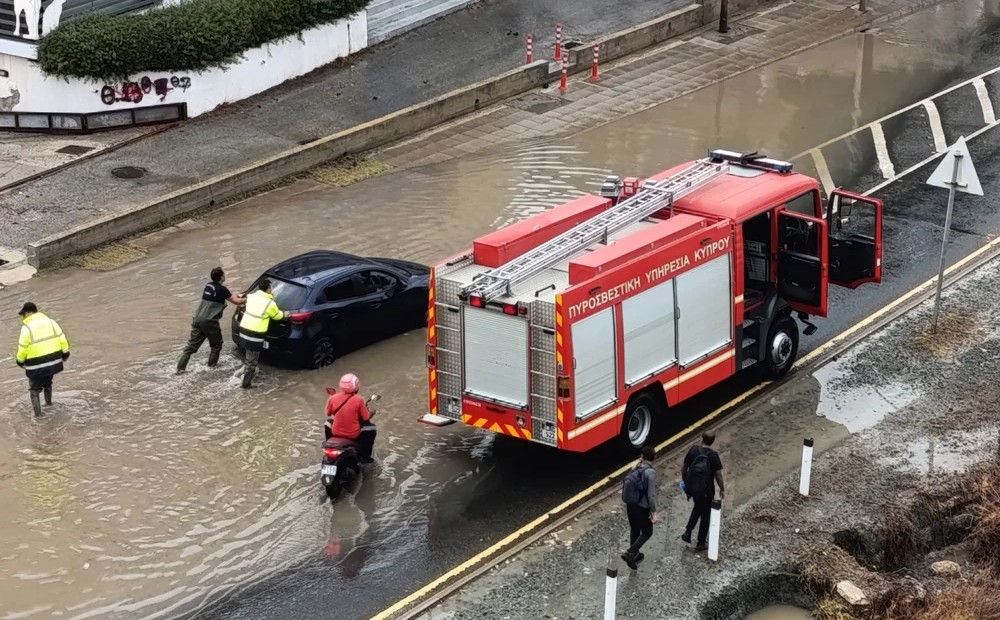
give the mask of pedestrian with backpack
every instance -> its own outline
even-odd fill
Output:
[[[684,459],[682,469],[683,488],[689,500],[694,500],[694,505],[686,529],[681,538],[685,543],[691,543],[691,538],[695,525],[699,525],[697,544],[694,550],[698,552],[707,549],[707,540],[710,522],[711,506],[715,496],[715,485],[718,484],[721,499],[725,499],[725,489],[722,473],[723,466],[717,452],[710,447],[715,442],[715,434],[707,430],[702,437],[702,444],[691,448]]]
[[[640,462],[626,476],[623,483],[622,498],[626,506],[626,512],[630,528],[630,548],[620,556],[631,569],[636,570],[645,556],[639,551],[652,535],[653,525],[660,521],[656,511],[657,480],[655,470],[652,465],[655,455],[655,449],[649,445],[642,449]]]

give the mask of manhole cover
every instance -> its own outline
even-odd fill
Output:
[[[729,31],[726,33],[712,32],[706,33],[702,36],[707,39],[713,40],[727,45],[743,39],[747,37],[762,33],[763,30],[741,23],[729,24]]]
[[[111,173],[114,177],[125,179],[135,179],[143,177],[147,172],[145,168],[130,166],[124,166],[112,170]]]
[[[529,93],[529,94],[514,100],[507,102],[507,105],[528,112],[539,114],[543,114],[566,104],[567,101],[544,95],[537,93]]]
[[[73,155],[80,155],[88,152],[95,149],[92,147],[77,145],[68,145],[62,148],[61,148],[56,151],[58,153]]]

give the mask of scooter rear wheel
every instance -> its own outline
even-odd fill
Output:
[[[336,501],[341,493],[342,489],[342,484],[338,481],[325,487],[327,497],[328,497],[331,503]]]

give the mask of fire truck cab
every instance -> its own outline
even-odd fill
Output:
[[[809,316],[827,316],[829,283],[848,288],[882,280],[882,202],[836,189],[824,205],[817,180],[792,171],[792,164],[757,155],[715,149],[706,159],[679,165],[647,179],[609,177],[598,196],[584,196],[474,240],[472,249],[441,263],[432,270],[428,318],[429,412],[419,421],[437,426],[458,422],[571,451],[584,451],[618,437],[627,448],[646,445],[654,423],[676,404],[747,368],[759,368],[766,378],[780,378],[792,368],[798,351],[799,330],[794,312],[810,336],[816,329]]]

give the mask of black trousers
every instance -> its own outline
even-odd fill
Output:
[[[711,505],[714,498],[714,493],[710,495],[696,496],[692,498],[694,503],[686,529],[688,533],[692,532],[696,524],[699,526],[697,540],[698,544],[706,545],[710,524]]]
[[[189,354],[195,354],[207,338],[211,351],[221,351],[223,344],[223,337],[219,321],[205,320],[192,325],[192,329],[189,338],[188,342],[184,349],[184,353]]]
[[[43,391],[43,389],[47,388],[51,389],[53,382],[53,375],[42,377],[29,378],[29,391],[37,393]]]
[[[638,554],[642,546],[648,541],[652,534],[653,526],[649,509],[640,507],[638,504],[626,504],[626,513],[628,518],[630,529],[630,546],[627,552],[633,556]]]

